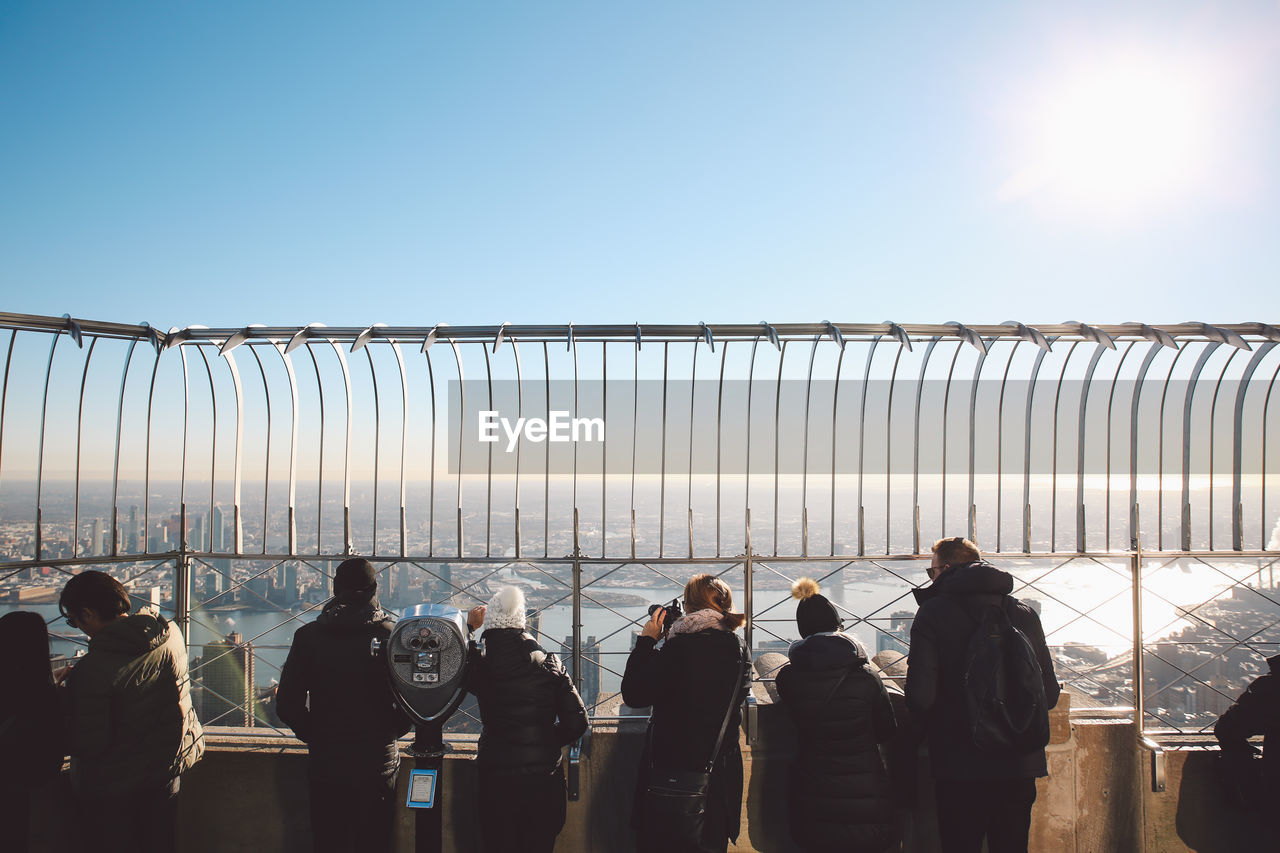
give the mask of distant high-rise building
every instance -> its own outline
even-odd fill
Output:
[[[88,554],[90,556],[97,556],[102,554],[101,546],[103,535],[103,523],[101,518],[95,518],[92,523],[90,540]]]
[[[140,542],[139,509],[137,505],[132,505],[129,514],[129,520],[125,538],[125,544],[129,553],[138,553]]]
[[[595,636],[588,636],[582,645],[582,675],[579,691],[586,707],[590,709],[598,702],[600,691],[600,645]],[[560,648],[561,661],[572,679],[576,676],[573,652],[573,636],[566,637]]]
[[[914,619],[914,613],[910,611],[895,611],[890,616],[890,624],[888,633],[882,632],[877,634],[876,653],[888,650],[906,653],[909,647],[911,625]]]
[[[287,561],[280,566],[278,570],[279,589],[280,593],[278,598],[282,606],[288,607],[300,600],[298,577],[298,564],[294,561]]]
[[[253,644],[244,642],[240,632],[230,632],[223,640],[204,645],[196,673],[201,686],[200,718],[205,725],[252,727],[255,723],[255,693]]]
[[[195,550],[204,550],[206,546],[205,529],[205,517],[202,515],[197,515],[193,521],[192,527],[191,544]]]
[[[216,553],[221,553],[225,552],[225,526],[223,517],[223,513],[220,507],[215,505],[212,510],[211,515],[210,529],[211,537],[211,550]]]

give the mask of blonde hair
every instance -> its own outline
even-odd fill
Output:
[[[684,592],[684,600],[687,613],[710,608],[721,613],[724,621],[730,630],[736,630],[744,624],[747,618],[745,614],[732,612],[732,591],[725,582],[715,575],[704,573],[693,576],[686,585]]]
[[[951,537],[938,540],[933,544],[931,551],[939,557],[943,564],[950,566],[966,564],[981,559],[981,553],[976,544],[970,540],[962,537]]]

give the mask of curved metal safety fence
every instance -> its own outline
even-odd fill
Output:
[[[1280,645],[1280,597],[1272,573],[1280,553],[1274,389],[1280,369],[1280,332],[1266,323],[1146,325],[789,324],[652,326],[322,327],[157,330],[152,327],[0,313],[0,607],[40,609],[70,657],[80,641],[56,621],[56,592],[66,574],[90,565],[116,573],[140,600],[161,607],[187,631],[199,709],[207,724],[277,728],[272,690],[294,629],[317,614],[337,561],[356,553],[378,565],[383,603],[394,610],[429,600],[471,607],[507,581],[529,590],[530,624],[548,649],[562,653],[596,718],[635,715],[618,697],[621,671],[648,604],[677,597],[693,572],[720,573],[751,617],[746,630],[756,655],[783,650],[797,637],[789,584],[802,574],[818,578],[856,637],[884,662],[907,652],[913,599],[933,539],[965,534],[1018,579],[1016,595],[1036,602],[1074,708],[1134,714],[1146,731],[1203,732]],[[476,729],[475,711],[464,706],[453,727]]]

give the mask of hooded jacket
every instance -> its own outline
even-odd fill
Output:
[[[927,733],[933,775],[939,779],[987,779],[1032,778],[1048,775],[1044,749],[1020,754],[1003,754],[980,751],[972,741],[963,679],[968,641],[977,624],[977,613],[983,605],[1000,606],[1007,597],[1014,605],[1009,619],[1029,640],[1041,669],[1048,708],[1055,706],[1060,692],[1038,614],[1009,595],[1013,588],[1013,576],[980,560],[947,568],[930,586],[913,591],[920,606],[913,621],[905,692],[908,709]]]
[[[659,650],[653,638],[640,636],[627,661],[622,684],[623,702],[634,708],[653,706],[649,734],[641,764],[633,815],[638,815],[650,761],[656,766],[691,771],[704,770],[731,701],[732,709],[718,755],[714,759],[708,795],[707,828],[717,838],[738,838],[743,788],[743,772],[739,741],[741,706],[750,688],[750,664],[745,642],[735,633],[716,626],[693,633],[671,634]]]
[[[399,763],[396,740],[411,728],[412,722],[395,703],[384,662],[370,654],[370,640],[389,638],[395,620],[381,608],[372,591],[356,591],[335,596],[324,607],[317,620],[296,630],[275,697],[279,716],[311,749],[313,771],[318,769],[315,759],[328,759],[335,773],[362,772],[394,773]]]
[[[78,795],[89,797],[119,797],[169,783],[199,760],[204,748],[203,731],[192,706],[185,643],[182,634],[157,613],[146,610],[108,623],[89,640],[87,652],[66,678],[72,785]]]
[[[795,722],[798,738],[797,758],[789,788],[792,835],[801,846],[814,851],[882,851],[896,840],[888,779],[877,745],[888,741],[897,729],[887,691],[849,636],[837,633],[817,633],[791,645],[788,662],[776,675],[776,685],[785,707]]]
[[[531,635],[518,628],[490,628],[483,633],[483,652],[473,646],[465,682],[466,689],[477,697],[483,727],[478,744],[478,763],[483,772],[511,775],[549,775],[560,765],[562,746],[577,740],[588,728],[585,707],[566,671],[556,657],[543,651]]]
[[[1271,791],[1280,790],[1280,655],[1268,657],[1269,672],[1257,678],[1221,717],[1215,726],[1214,733],[1220,745],[1223,755],[1230,759],[1250,759],[1255,749],[1247,742],[1252,735],[1263,735],[1262,778]]]

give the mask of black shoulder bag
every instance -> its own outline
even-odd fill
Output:
[[[702,771],[691,771],[654,766],[651,742],[640,825],[644,827],[644,832],[661,845],[682,849],[704,850],[704,837],[706,830],[708,795],[713,766],[721,747],[738,693],[740,678],[735,681],[732,695],[710,757]]]

